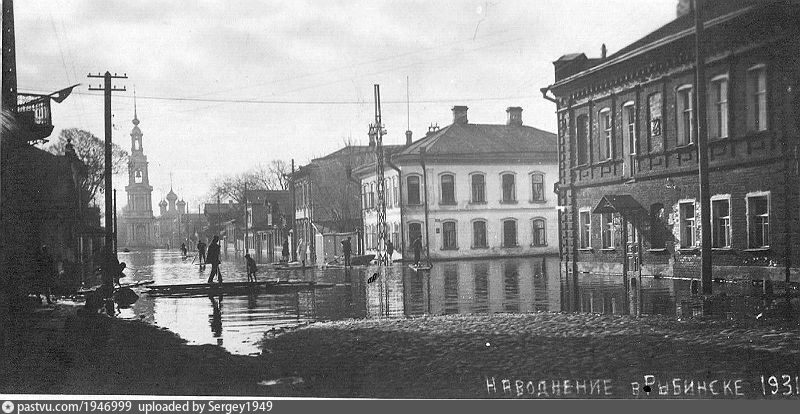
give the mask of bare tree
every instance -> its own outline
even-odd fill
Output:
[[[218,196],[222,199],[226,199],[232,200],[237,203],[243,202],[245,188],[249,190],[288,190],[289,186],[289,180],[287,176],[289,172],[288,164],[282,160],[273,160],[267,165],[259,165],[248,171],[234,175],[225,175],[218,177],[213,181],[211,191],[212,198]]]
[[[57,139],[46,148],[50,153],[62,155],[68,140],[73,145],[76,155],[86,166],[86,177],[80,185],[90,199],[96,203],[95,197],[100,193],[104,193],[104,178],[105,158],[104,154],[105,144],[103,140],[95,136],[91,132],[76,128],[62,130]],[[129,155],[121,146],[112,143],[112,173],[117,174],[122,172],[127,163]]]

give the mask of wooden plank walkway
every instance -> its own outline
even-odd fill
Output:
[[[270,291],[280,291],[305,289],[328,288],[336,286],[334,283],[324,283],[309,281],[290,281],[268,280],[269,281],[249,282],[200,283],[192,284],[156,285],[147,286],[147,293],[150,295],[175,295],[198,294],[215,294],[259,291],[263,289]]]

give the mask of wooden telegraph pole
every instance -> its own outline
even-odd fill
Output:
[[[112,79],[127,79],[126,73],[121,76],[116,74],[112,75],[107,70],[103,75],[99,74],[95,75],[89,74],[87,78],[100,78],[104,79],[104,85],[96,87],[89,87],[89,91],[104,91],[105,105],[105,151],[104,172],[105,214],[105,243],[108,248],[112,248],[114,241],[113,224],[114,213],[113,209],[112,168],[112,126],[111,93],[114,91],[126,91],[125,86],[121,89],[111,85]]]
[[[703,0],[694,0],[696,36],[695,43],[696,62],[695,95],[695,126],[696,130],[699,172],[701,214],[701,286],[703,295],[712,295],[712,255],[710,194],[707,133],[707,122],[705,64],[703,30],[703,18],[702,14]]]

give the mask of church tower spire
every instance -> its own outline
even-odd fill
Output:
[[[139,126],[138,114],[134,91],[134,115],[132,121],[133,127],[130,134],[131,138],[131,153],[128,164],[129,182],[125,188],[128,198],[127,206],[123,214],[123,227],[124,237],[120,241],[127,246],[155,246],[154,220],[151,197],[153,188],[149,183],[148,163],[147,158],[143,151],[142,140],[143,134]]]

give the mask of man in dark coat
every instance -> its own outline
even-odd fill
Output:
[[[213,283],[214,276],[218,276],[218,281],[221,285],[222,281],[221,273],[219,269],[220,259],[220,249],[218,236],[214,236],[211,243],[208,248],[206,260],[206,263],[210,263],[212,266],[210,275],[207,283]]]
[[[419,265],[420,255],[422,246],[421,237],[418,237],[413,241],[412,246],[414,253],[414,265],[417,266]]]
[[[387,262],[392,265],[392,256],[394,252],[394,248],[393,244],[391,240],[387,240],[386,245]]]
[[[289,258],[290,252],[288,239],[284,239],[282,247],[282,255],[283,261],[288,263],[289,262]]]
[[[352,250],[351,242],[351,238],[347,236],[346,240],[341,241],[343,252],[345,264],[345,266],[351,266],[351,261],[350,263],[351,255],[351,248]]]
[[[201,240],[199,240],[197,244],[198,255],[198,259],[200,264],[205,264],[206,260],[206,244]]]

